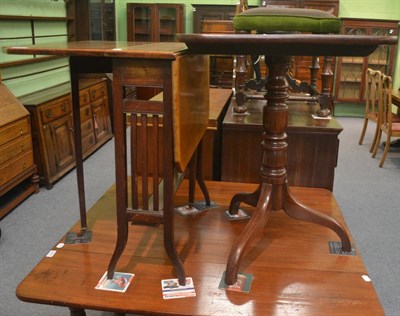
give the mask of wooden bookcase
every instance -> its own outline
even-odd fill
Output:
[[[184,4],[163,4],[127,3],[127,35],[128,41],[163,42],[171,42],[176,41],[176,34],[185,32],[185,25]]]
[[[364,101],[365,87],[365,80],[366,70],[369,68],[380,71],[388,75],[392,74],[395,55],[395,46],[389,46],[381,45],[370,55],[366,57],[342,57],[338,58],[335,88],[335,100],[339,102],[350,103],[361,103]],[[384,36],[397,35],[397,21],[371,20],[343,19],[342,34],[365,35],[379,35]]]
[[[98,1],[86,0],[71,0],[66,2],[67,19],[68,39],[69,41],[80,40],[107,40],[112,41],[116,39],[115,30],[115,5],[114,1],[96,0]]]

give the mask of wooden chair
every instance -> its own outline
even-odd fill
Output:
[[[362,130],[359,141],[359,145],[362,145],[365,135],[369,121],[376,122],[376,127],[374,137],[371,145],[370,152],[372,153],[376,143],[379,129],[380,125],[379,108],[381,104],[382,100],[382,72],[378,71],[368,68],[366,73],[365,100],[365,104],[364,121]]]
[[[387,136],[383,154],[378,167],[382,167],[385,161],[387,154],[389,150],[392,137],[400,137],[400,122],[392,112],[392,80],[390,76],[382,75],[382,100],[380,110],[380,114],[381,120],[379,126],[377,137],[374,147],[372,157],[375,158],[379,145],[382,134],[383,131]]]

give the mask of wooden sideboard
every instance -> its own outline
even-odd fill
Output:
[[[333,190],[334,173],[337,162],[339,143],[338,136],[343,129],[335,119],[313,119],[310,113],[315,113],[318,104],[309,104],[302,102],[288,101],[289,119],[287,130],[288,154],[288,181],[290,185],[308,187],[318,187]],[[262,106],[264,101],[250,100],[247,105],[250,115],[234,115],[231,104],[223,121],[222,134],[222,161],[221,165],[222,173],[221,181],[258,183],[262,152],[261,148],[262,134]]]
[[[72,113],[72,105],[70,87],[70,83],[66,83],[51,88],[33,93],[20,98],[20,100],[30,112],[32,121],[34,152],[35,160],[37,164],[41,183],[50,189],[54,183],[75,166],[75,158]],[[80,108],[83,158],[87,157],[111,138],[112,134],[107,83],[105,78],[99,79],[85,79],[80,81]]]
[[[0,83],[0,219],[4,216],[26,197],[35,192],[38,192],[39,188],[36,166],[34,162],[30,119],[28,112],[18,100],[8,89],[4,84]]]

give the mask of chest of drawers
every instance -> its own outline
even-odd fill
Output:
[[[31,131],[29,113],[4,85],[0,83],[0,218],[7,214],[9,211],[30,194],[38,191],[38,179],[36,173],[36,166],[34,161]]]
[[[75,166],[74,137],[74,132],[72,116],[72,102],[69,83],[57,86],[22,97],[21,101],[31,114],[33,135],[35,161],[37,162],[40,180],[49,190],[57,180],[58,180]],[[80,109],[82,144],[83,158],[87,157],[112,137],[108,92],[106,79],[85,79],[80,82]]]

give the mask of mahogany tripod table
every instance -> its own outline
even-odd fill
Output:
[[[296,219],[311,222],[328,227],[340,237],[343,252],[351,252],[351,245],[349,237],[344,228],[335,219],[320,213],[296,200],[292,194],[287,183],[287,153],[286,130],[288,119],[288,108],[286,102],[288,95],[288,87],[286,76],[290,61],[290,56],[298,55],[303,56],[366,56],[373,52],[378,45],[396,45],[397,37],[359,36],[343,35],[285,34],[262,34],[258,35],[240,34],[223,35],[219,34],[182,34],[177,38],[187,44],[190,52],[200,54],[265,55],[268,68],[266,103],[263,109],[263,140],[261,144],[263,153],[260,174],[260,186],[252,193],[238,193],[232,198],[229,209],[232,214],[237,213],[239,205],[243,202],[256,208],[251,219],[232,247],[227,264],[225,283],[231,285],[236,283],[241,260],[244,256],[245,250],[258,231],[265,226],[272,211],[284,210],[288,215]]]

